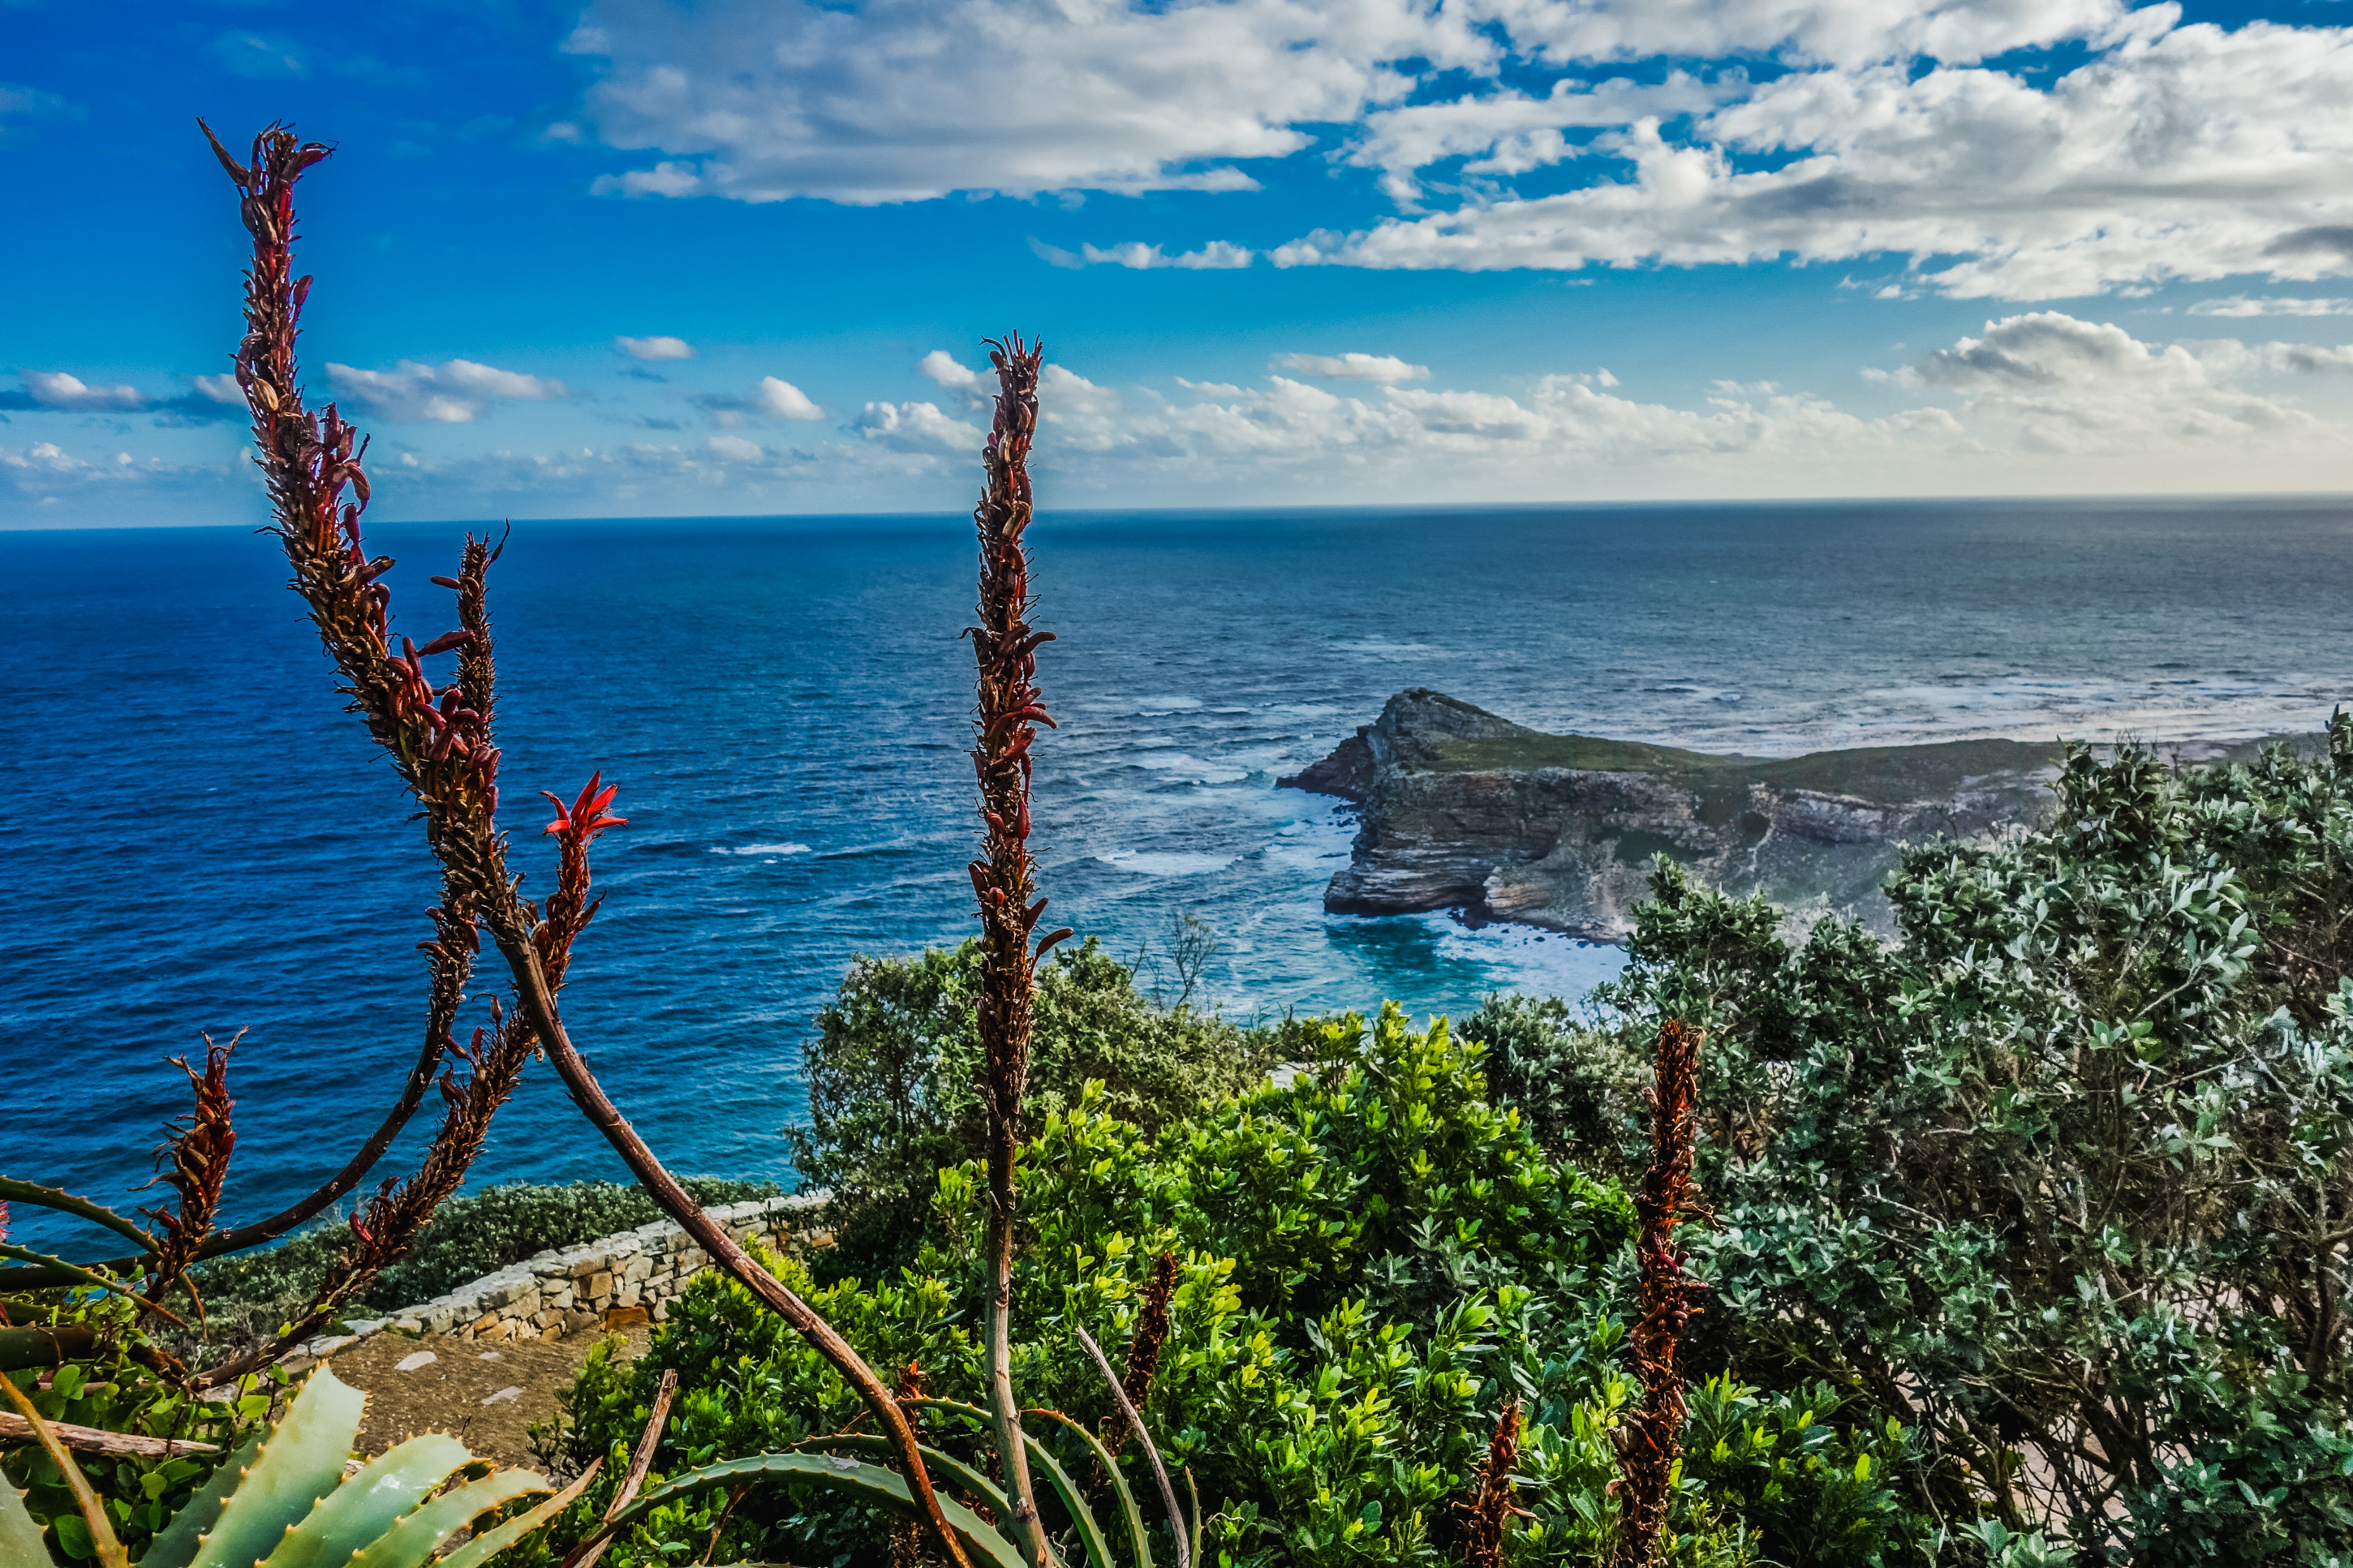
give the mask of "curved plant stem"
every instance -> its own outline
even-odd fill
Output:
[[[1077,1335],[1110,1386],[1113,1396],[1144,1449],[1153,1471],[1166,1508],[1176,1550],[1177,1568],[1190,1568],[1190,1545],[1172,1483],[1159,1452],[1140,1415],[1097,1343],[1082,1326],[1073,1325]]]
[[[526,933],[497,930],[493,932],[516,984],[517,995],[532,1027],[575,1102],[658,1203],[712,1258],[812,1344],[843,1374],[890,1437],[911,1491],[939,1543],[957,1568],[973,1568],[970,1556],[947,1523],[922,1457],[917,1436],[901,1406],[862,1357],[812,1308],[755,1261],[722,1224],[704,1213],[616,1108],[567,1037],[534,945]]]

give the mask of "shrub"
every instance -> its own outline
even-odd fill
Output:
[[[789,1131],[804,1178],[833,1190],[838,1247],[818,1264],[825,1276],[880,1272],[911,1261],[940,1170],[980,1154],[986,1121],[976,1086],[984,1068],[976,1016],[983,950],[976,940],[907,959],[858,959],[818,1019],[818,1036],[805,1053],[812,1128]],[[1068,1107],[1090,1080],[1101,1083],[1107,1110],[1147,1131],[1184,1119],[1257,1079],[1277,1058],[1278,1031],[1248,1030],[1185,1005],[1163,1010],[1137,991],[1132,972],[1092,940],[1055,953],[1037,970],[1029,1105],[1035,1115]]]
[[[1588,1170],[1626,1178],[1639,1173],[1644,1111],[1638,1089],[1650,1072],[1648,1058],[1630,1035],[1597,1021],[1577,1022],[1567,1004],[1558,998],[1491,994],[1460,1026],[1461,1036],[1485,1047],[1485,1072],[1493,1102],[1517,1110],[1541,1147],[1556,1157],[1573,1160]]]
[[[1537,1520],[1514,1537],[1517,1563],[1588,1563],[1611,1526],[1612,1429],[1639,1390],[1620,1365],[1632,1207],[1620,1187],[1546,1158],[1518,1115],[1486,1103],[1479,1048],[1438,1025],[1418,1032],[1391,1006],[1367,1027],[1354,1017],[1323,1026],[1304,1072],[1286,1088],[1260,1085],[1153,1134],[1113,1114],[1099,1087],[1046,1117],[1022,1152],[1025,1242],[1015,1275],[1016,1372],[1028,1398],[1092,1423],[1109,1412],[1106,1389],[1074,1342],[1073,1324],[1114,1347],[1132,1331],[1155,1260],[1165,1248],[1179,1259],[1166,1350],[1145,1407],[1171,1463],[1190,1468],[1210,1522],[1202,1561],[1250,1566],[1447,1562],[1455,1512],[1505,1398],[1517,1395],[1528,1414],[1518,1500]],[[664,1466],[776,1449],[837,1429],[859,1406],[836,1373],[733,1284],[698,1280],[635,1364],[595,1354],[570,1396],[566,1461],[578,1466],[632,1439],[662,1368],[677,1368],[682,1386]],[[1803,1409],[1726,1383],[1713,1405],[1725,1455],[1693,1458],[1745,1487],[1730,1512],[1687,1482],[1677,1503],[1669,1560],[1684,1564],[1746,1563],[1762,1539],[1842,1542],[1823,1562],[1901,1562],[1926,1525],[1898,1502],[1910,1438],[1879,1422],[1849,1431],[1848,1405],[1826,1397]],[[979,1164],[941,1169],[918,1266],[871,1285],[845,1278],[819,1287],[798,1258],[774,1263],[877,1366],[918,1363],[930,1391],[970,1401],[981,1386],[977,1338],[957,1310],[982,1277]],[[726,1518],[717,1559],[879,1561],[881,1521],[799,1510],[786,1493],[747,1494]],[[679,1508],[617,1547],[617,1563],[649,1563],[708,1547],[725,1503]],[[978,1437],[948,1425],[933,1435],[969,1453]]]
[[[1817,1377],[1920,1433],[1936,1464],[1926,1500],[2008,1557],[2073,1546],[2079,1562],[2159,1564],[2342,1562],[2353,1554],[2353,1412],[2348,1408],[2346,1214],[2353,1211],[2353,980],[2346,977],[2353,854],[2353,719],[2337,718],[2322,757],[2274,751],[2253,765],[2169,771],[2143,752],[2068,757],[2050,826],[1989,848],[1940,844],[1909,850],[1889,882],[1905,945],[1887,952],[1856,927],[1827,922],[1795,947],[1775,936],[1776,910],[1702,889],[1662,861],[1613,1000],[1634,1026],[1672,1013],[1709,1027],[1704,1177],[1718,1223],[1691,1243],[1717,1301],[1702,1323],[1722,1363],[1771,1384]],[[1982,1504],[2000,1527],[1999,1542],[1971,1517]]]

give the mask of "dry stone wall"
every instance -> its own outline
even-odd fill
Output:
[[[666,1319],[668,1303],[712,1263],[708,1254],[672,1221],[665,1219],[572,1248],[551,1250],[461,1286],[443,1296],[380,1318],[350,1321],[353,1336],[386,1330],[453,1335],[465,1340],[558,1339],[581,1331],[599,1331],[619,1322]],[[777,1247],[823,1244],[827,1193],[816,1191],[706,1209],[739,1240],[755,1238]],[[306,1347],[313,1354],[346,1341],[339,1337]]]

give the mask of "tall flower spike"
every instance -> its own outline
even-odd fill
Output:
[[[1032,988],[1037,960],[1069,931],[1051,932],[1033,949],[1029,936],[1046,905],[1032,899],[1034,868],[1028,850],[1031,744],[1037,723],[1053,726],[1035,681],[1035,651],[1052,634],[1032,632],[1026,618],[1032,606],[1024,535],[1033,511],[1026,460],[1038,421],[1037,388],[1043,350],[1010,334],[987,345],[1001,386],[984,459],[986,489],[975,515],[979,551],[977,625],[966,629],[976,649],[977,701],[973,755],[979,786],[984,854],[969,867],[982,922],[982,985],[976,1012],[987,1068],[981,1087],[987,1121],[988,1210],[986,1247],[991,1271],[986,1310],[986,1385],[1016,1541],[1031,1568],[1042,1568],[1050,1556],[1037,1510],[1010,1372],[1010,1282],[1018,1194],[1014,1168],[1030,1047]]]

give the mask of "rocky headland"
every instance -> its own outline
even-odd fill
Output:
[[[1378,718],[1308,769],[1278,784],[1351,800],[1362,814],[1350,867],[1334,875],[1324,900],[1331,912],[1388,914],[1455,909],[1470,921],[1507,920],[1609,942],[1630,932],[1632,908],[1649,895],[1648,865],[1663,852],[1713,885],[1743,894],[1760,889],[1805,924],[1830,913],[1851,914],[1884,937],[1895,936],[1892,910],[1878,889],[1904,841],[1980,838],[2047,812],[2061,745],[1986,739],[1832,751],[1786,759],[1721,755],[1587,736],[1542,733],[1433,690],[1415,689],[1392,697]]]

